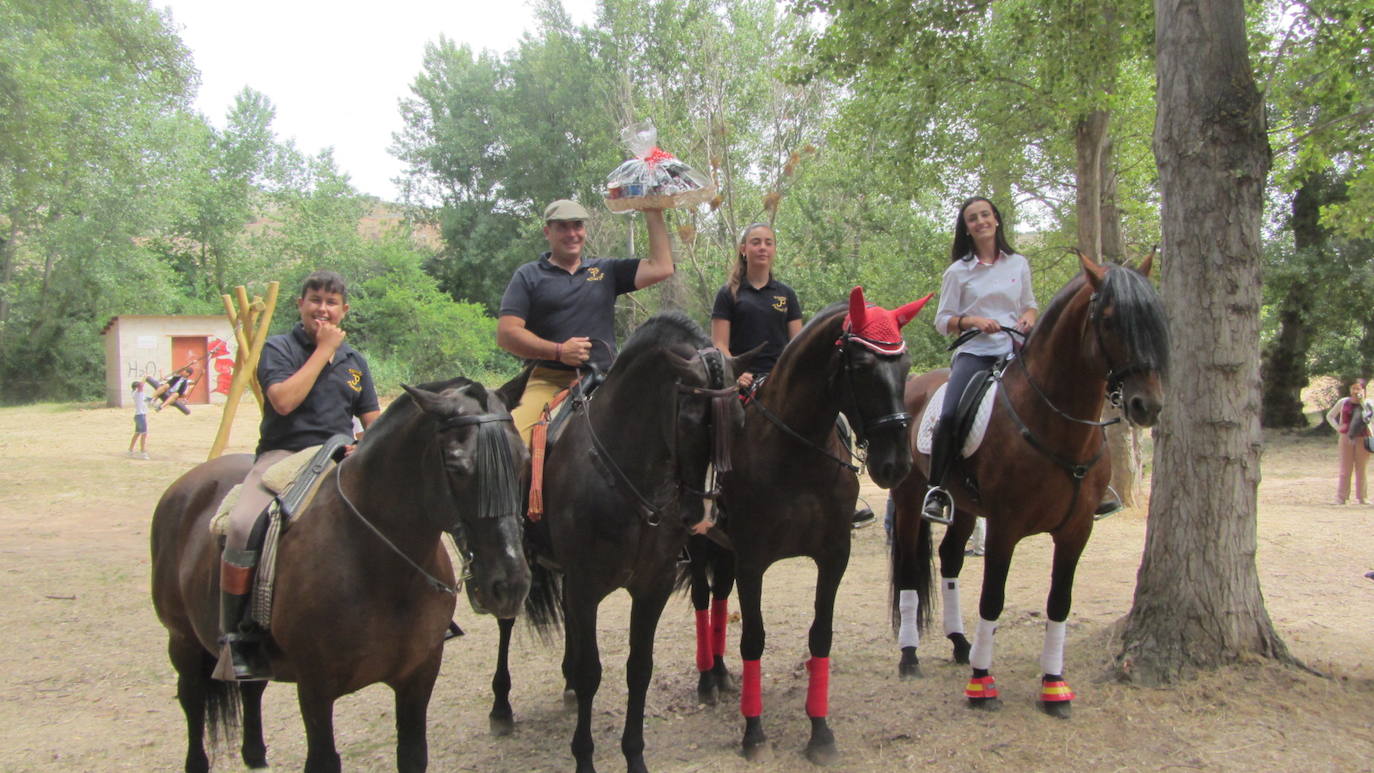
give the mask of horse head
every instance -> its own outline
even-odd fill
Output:
[[[848,312],[841,327],[841,335],[836,341],[836,356],[840,363],[832,372],[842,398],[841,409],[847,418],[859,444],[867,446],[867,464],[870,477],[881,487],[891,487],[905,477],[912,464],[908,435],[911,417],[902,403],[905,378],[910,369],[910,357],[899,329],[916,316],[928,302],[933,293],[892,311],[866,302],[861,286],[851,290]]]
[[[1078,253],[1088,282],[1092,289],[1085,342],[1091,356],[1099,358],[1105,367],[1108,396],[1132,424],[1148,428],[1156,423],[1162,407],[1169,366],[1169,337],[1167,320],[1158,294],[1148,279],[1154,256],[1148,256],[1138,268],[1099,265],[1083,254]]]
[[[435,437],[450,493],[448,512],[432,514],[442,519],[440,526],[453,536],[464,564],[464,579],[472,608],[504,618],[516,616],[530,588],[530,572],[522,546],[521,501],[521,470],[525,470],[528,453],[500,399],[477,383],[467,382],[438,392],[402,385],[418,407],[435,421]]]

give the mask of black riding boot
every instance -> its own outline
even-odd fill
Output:
[[[1124,506],[1116,492],[1111,486],[1108,486],[1095,509],[1094,516],[1099,519],[1115,513],[1121,510]]]
[[[951,524],[953,519],[953,501],[951,496],[942,486],[952,456],[955,452],[953,420],[937,420],[931,447],[929,486],[922,505],[922,518],[936,523]]]
[[[265,680],[271,677],[270,665],[263,650],[263,632],[251,618],[251,599],[252,583],[258,554],[254,551],[225,548],[221,565],[220,627],[223,635],[220,641],[227,648],[233,679],[243,681]],[[218,670],[215,677],[220,678]]]

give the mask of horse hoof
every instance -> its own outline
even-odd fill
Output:
[[[716,706],[718,702],[718,697],[714,685],[710,687],[698,687],[698,703],[708,706]]]
[[[918,663],[904,663],[899,665],[899,677],[903,680],[907,680],[923,678],[923,673]]]
[[[771,743],[765,740],[754,743],[746,743],[742,748],[742,756],[751,763],[758,763],[770,761],[772,757],[772,750]]]
[[[969,706],[972,709],[987,711],[997,711],[1001,709],[1002,705],[1000,698],[968,698]]]
[[[1071,702],[1067,701],[1056,701],[1052,702],[1038,701],[1037,703],[1043,712],[1052,717],[1068,720],[1071,716]]]
[[[832,742],[823,744],[808,744],[805,751],[805,755],[809,761],[818,766],[827,766],[835,763],[840,759],[840,754],[836,745]]]
[[[489,716],[489,731],[491,736],[496,737],[505,737],[512,734],[515,726],[512,717],[505,717]]]
[[[953,646],[953,656],[955,663],[968,665],[971,649],[971,644],[963,633],[954,633],[947,636]]]
[[[569,689],[565,689],[563,693],[563,707],[566,712],[576,711],[578,707],[578,700],[575,690]]]

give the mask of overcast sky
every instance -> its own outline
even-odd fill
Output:
[[[397,101],[409,95],[408,86],[420,72],[424,45],[443,35],[474,48],[505,52],[513,48],[523,33],[533,29],[532,14],[527,0],[261,0],[152,0],[154,6],[170,9],[175,27],[192,54],[202,77],[196,107],[220,128],[236,94],[246,85],[266,95],[277,109],[273,127],[279,139],[294,138],[299,149],[311,155],[332,146],[337,163],[359,191],[394,201],[398,195],[391,179],[400,174],[401,166],[387,151],[393,133],[401,128]],[[594,21],[596,0],[561,0],[576,24]]]

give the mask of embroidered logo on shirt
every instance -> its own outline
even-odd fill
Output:
[[[595,281],[599,281],[603,279],[604,275],[600,268],[596,267],[589,267],[587,281],[591,282]]]
[[[348,368],[348,372],[350,375],[350,379],[346,384],[356,392],[361,392],[361,383],[362,372],[356,369]]]
[[[787,312],[787,301],[786,296],[774,296],[773,301],[772,308],[780,312]]]

